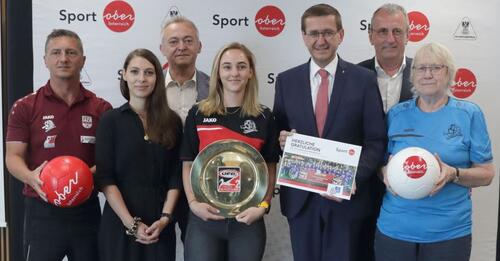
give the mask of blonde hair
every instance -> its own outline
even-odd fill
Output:
[[[224,116],[227,112],[223,100],[224,93],[223,92],[223,88],[219,73],[221,57],[226,51],[235,49],[242,51],[248,60],[250,68],[253,72],[245,87],[244,92],[243,101],[241,105],[240,116],[256,116],[262,112],[262,107],[258,100],[258,83],[255,68],[255,58],[251,51],[244,45],[240,43],[234,42],[225,46],[219,51],[214,60],[209,85],[209,92],[208,97],[200,102],[199,107],[199,111],[206,115],[219,114]]]

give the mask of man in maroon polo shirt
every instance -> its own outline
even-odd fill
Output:
[[[77,34],[69,30],[58,29],[49,34],[46,41],[44,60],[50,74],[49,82],[37,91],[18,100],[13,106],[9,116],[6,141],[6,164],[10,174],[26,184],[22,193],[26,196],[25,205],[25,219],[24,234],[25,260],[42,260],[51,261],[62,260],[66,255],[69,261],[97,260],[97,233],[100,217],[99,203],[95,191],[88,201],[79,206],[71,208],[58,208],[47,203],[45,194],[41,189],[42,182],[39,177],[40,172],[48,161],[57,156],[66,155],[76,156],[84,161],[90,166],[94,166],[94,153],[95,133],[101,114],[111,108],[110,104],[84,88],[80,82],[80,72],[85,62],[81,40]]]

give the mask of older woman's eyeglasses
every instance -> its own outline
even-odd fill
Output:
[[[423,65],[413,66],[412,68],[415,72],[417,74],[421,75],[425,74],[426,71],[429,70],[431,74],[438,74],[444,71],[445,67],[446,69],[449,68],[445,65],[441,64],[433,64],[429,65]]]

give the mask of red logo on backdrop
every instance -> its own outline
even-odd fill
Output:
[[[472,95],[474,92],[476,88],[477,82],[475,75],[469,70],[464,68],[459,68],[461,69],[458,69],[455,75],[454,84],[451,88],[451,90],[454,96],[461,99],[466,98]]]
[[[109,3],[105,8],[103,14],[103,20],[105,25],[111,30],[115,32],[124,32],[130,29],[134,23],[135,18],[135,14],[133,9],[131,5],[124,1],[117,0]]]
[[[354,149],[349,149],[348,152],[348,154],[352,156],[352,155],[356,154],[355,153]]]
[[[413,11],[408,13],[409,23],[409,31],[410,29],[409,36],[409,41],[413,42],[417,42],[423,40],[428,34],[430,29],[430,25],[429,21],[426,16],[422,13],[417,11]]]
[[[405,161],[403,165],[403,169],[406,173],[407,176],[414,179],[417,179],[425,175],[425,174],[427,170],[427,164],[425,160],[421,157],[417,156],[409,156]]]
[[[269,37],[273,37],[281,33],[285,26],[285,16],[283,12],[277,7],[270,5],[261,8],[257,13],[255,17],[255,25],[258,31],[263,35]]]

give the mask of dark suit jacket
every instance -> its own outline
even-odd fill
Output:
[[[357,190],[350,200],[345,200],[341,203],[331,202],[332,206],[341,210],[348,216],[355,217],[361,217],[367,215],[370,203],[369,188],[367,182],[381,163],[384,155],[386,142],[386,128],[382,103],[378,89],[376,77],[374,73],[359,66],[349,63],[339,58],[333,89],[329,105],[323,138],[363,146],[356,176]],[[278,75],[275,89],[274,112],[277,122],[279,131],[284,130],[296,129],[298,133],[318,137],[318,133],[312,103],[310,83],[310,67],[309,62],[288,70]],[[308,198],[312,193],[292,188],[281,186],[280,193],[282,213],[290,219],[299,213]]]
[[[399,102],[402,102],[413,98],[413,94],[411,90],[413,86],[411,82],[410,81],[410,77],[412,61],[414,59],[406,57],[406,66],[404,70],[403,71],[403,78],[401,92]],[[359,65],[371,70],[375,72],[376,74],[375,63],[375,56],[374,58],[366,60],[360,63],[359,64]]]

